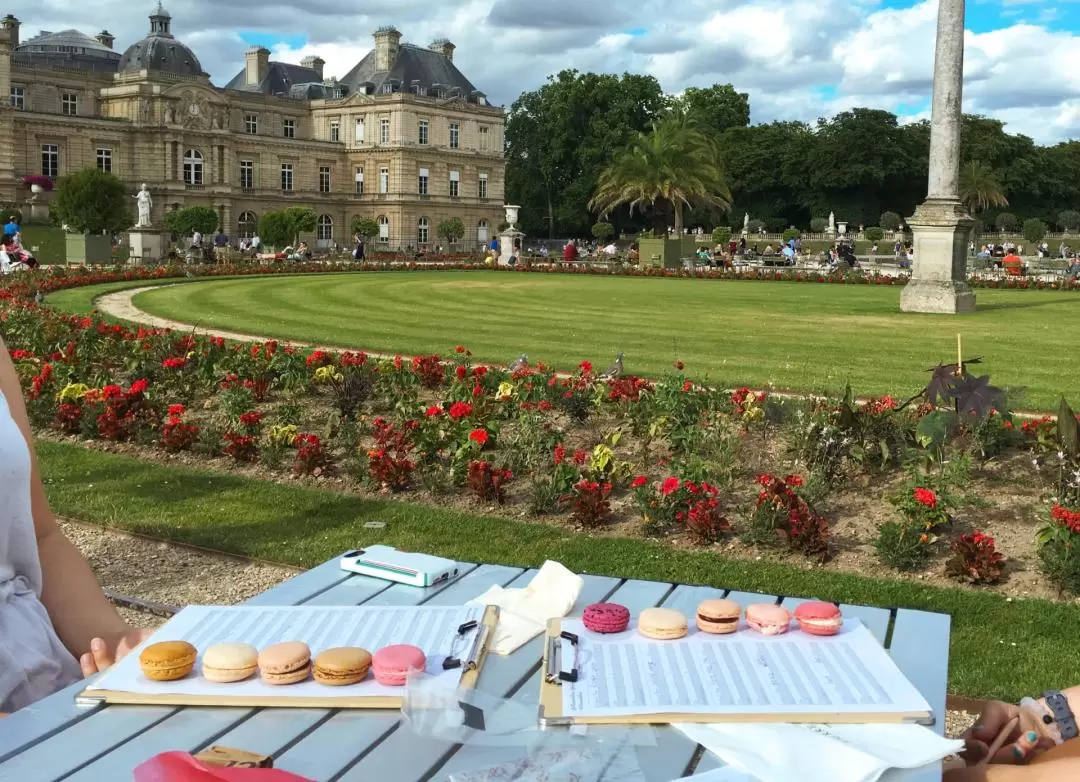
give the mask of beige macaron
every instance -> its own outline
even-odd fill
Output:
[[[639,632],[646,637],[659,640],[672,640],[684,637],[688,631],[688,625],[687,618],[681,613],[673,609],[657,608],[650,608],[642,611],[638,619],[637,626]]]
[[[242,681],[253,675],[257,671],[258,652],[253,646],[243,643],[219,643],[208,647],[202,656],[202,675],[207,681],[219,683],[228,683]]]

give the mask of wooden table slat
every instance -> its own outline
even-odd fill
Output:
[[[846,618],[858,618],[884,647],[887,634],[891,613],[889,609],[867,606],[840,604],[842,615]],[[810,601],[806,599],[785,597],[781,604],[793,612],[799,604]]]
[[[935,718],[934,730],[943,736],[945,715],[945,706],[948,672],[951,617],[944,614],[898,609],[889,652],[897,666],[925,697],[933,709]]]
[[[4,718],[2,730],[0,730],[0,779],[4,775],[3,762],[28,747],[39,743],[52,734],[94,713],[101,706],[77,706],[74,697],[85,688],[85,681],[78,681],[49,698],[30,705]]]
[[[764,603],[775,604],[779,598],[774,595],[734,591],[731,591],[726,594],[727,599],[730,599],[738,603],[745,609],[747,606],[758,603]]]
[[[419,780],[455,749],[455,744],[417,735],[403,724],[381,744],[374,749],[340,778],[340,782],[377,779],[394,780]],[[528,642],[511,655],[489,655],[477,684],[478,691],[498,697],[506,697],[516,690],[533,668],[538,668],[543,654],[543,637],[537,637]],[[619,583],[616,579],[586,576],[584,585],[571,614],[579,612],[588,604],[604,597]],[[534,678],[521,685],[520,689],[539,688],[538,681]],[[527,578],[520,578],[513,586],[526,585],[534,574],[530,571]]]

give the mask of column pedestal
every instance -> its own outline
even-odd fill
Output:
[[[907,222],[913,233],[914,264],[911,278],[901,294],[901,311],[908,312],[955,314],[975,311],[976,296],[966,283],[966,273],[969,235],[974,223],[961,203],[956,199],[929,198],[916,209],[915,213]]]
[[[129,259],[132,264],[155,265],[163,260],[169,246],[170,239],[169,234],[151,227],[132,227],[128,232],[129,246],[130,250]]]

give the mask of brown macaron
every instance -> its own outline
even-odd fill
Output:
[[[196,661],[197,649],[186,641],[166,641],[152,644],[143,649],[139,657],[140,666],[144,676],[153,681],[171,681],[184,678],[192,672]]]
[[[258,655],[258,665],[262,679],[268,684],[285,685],[301,682],[308,678],[311,668],[310,650],[306,643],[294,641],[274,644],[264,648]]]
[[[314,679],[323,684],[333,686],[341,686],[359,683],[368,675],[372,661],[372,656],[367,650],[356,647],[339,647],[325,650],[317,655],[314,661],[313,670]]]
[[[730,634],[737,631],[741,614],[741,606],[734,601],[725,599],[709,599],[701,602],[697,608],[696,625],[701,631],[712,634]]]

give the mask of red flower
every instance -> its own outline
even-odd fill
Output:
[[[556,465],[560,465],[564,462],[565,458],[565,449],[563,445],[559,444],[554,447],[554,462]]]
[[[469,440],[478,444],[481,446],[485,446],[489,441],[489,434],[486,429],[479,428],[473,430],[469,435]]]
[[[800,487],[804,485],[804,479],[799,475],[792,474],[785,477],[785,482],[788,486],[795,487]]]
[[[168,415],[173,416],[181,416],[185,413],[186,407],[182,404],[174,404],[168,407]]]
[[[185,358],[179,357],[165,359],[162,363],[162,367],[170,369],[178,369],[184,367],[187,363]]]
[[[449,414],[452,419],[456,421],[471,415],[473,411],[473,407],[470,403],[458,401],[452,404],[449,411]]]
[[[682,387],[682,391],[687,394],[693,390],[693,384],[690,380],[686,380]]]
[[[442,405],[434,405],[427,408],[426,413],[426,417],[435,417],[441,415],[443,411]]]
[[[455,348],[455,352],[459,354],[461,354],[465,353],[466,348],[462,345],[457,345]]]
[[[551,411],[552,407],[551,403],[546,400],[541,400],[538,405],[539,410],[544,411]]]
[[[249,411],[242,414],[239,419],[240,423],[244,426],[258,426],[262,421],[264,416],[262,412],[256,411]]]
[[[455,373],[456,377],[460,380],[464,380],[467,374],[466,366],[458,365],[455,369]]]
[[[586,462],[588,458],[588,454],[583,450],[576,450],[573,455],[573,460],[577,466],[583,466]]]
[[[582,375],[590,375],[593,369],[593,365],[589,361],[585,360],[580,363],[579,368]]]
[[[678,477],[667,477],[661,485],[661,492],[662,496],[667,497],[679,489],[681,482]]]
[[[914,491],[914,498],[916,502],[930,509],[935,509],[937,505],[937,497],[934,491],[926,488],[916,488]]]
[[[482,366],[476,366],[473,370],[473,376],[478,379],[483,377],[488,371],[488,367],[480,365]]]
[[[149,385],[148,381],[144,379],[140,379],[133,382],[128,389],[128,395],[138,395],[144,393]]]
[[[647,477],[643,475],[639,475],[634,478],[631,484],[631,487],[636,489],[646,485],[648,481]]]

